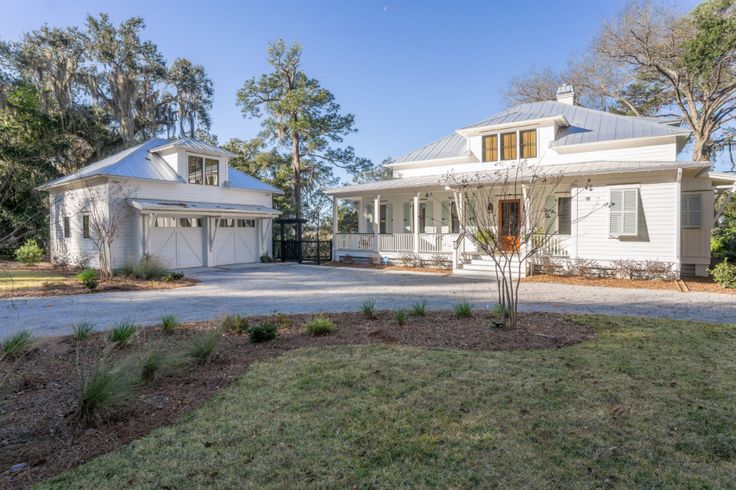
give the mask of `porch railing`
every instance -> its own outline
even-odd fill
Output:
[[[458,234],[428,234],[419,234],[419,245],[418,249],[419,253],[435,253],[452,252],[454,240],[457,240]]]
[[[414,249],[414,235],[411,233],[400,233],[396,234],[379,234],[379,250],[387,251],[408,252],[412,252]]]
[[[371,233],[343,233],[335,235],[336,249],[341,250],[370,251],[376,251],[375,234]]]
[[[569,235],[557,235],[547,236],[539,234],[541,235],[532,235],[532,243],[535,248],[538,248],[540,253],[552,257],[565,257],[569,256],[568,246],[570,237]]]

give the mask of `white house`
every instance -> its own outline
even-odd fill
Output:
[[[190,138],[172,141],[154,138],[85,167],[70,175],[52,181],[39,188],[49,192],[50,206],[50,252],[52,259],[73,264],[100,265],[99,236],[111,235],[109,255],[113,269],[137,261],[146,254],[156,256],[169,268],[183,268],[254,262],[271,251],[272,219],[280,214],[272,205],[272,195],[281,191],[229,166],[229,161],[234,155],[215,146]]]
[[[338,233],[335,226],[334,257],[397,257],[409,255],[427,258],[441,254],[451,257],[454,269],[487,270],[490,265],[467,238],[458,241],[461,222],[472,226],[472,216],[463,216],[464,198],[450,182],[502,168],[534,167],[538,173],[561,175],[560,185],[542,202],[526,202],[523,174],[517,194],[507,191],[489,201],[488,212],[501,213],[498,223],[523,223],[526,211],[544,206],[555,210],[552,235],[542,252],[554,258],[586,258],[605,266],[618,259],[647,260],[671,263],[675,271],[684,275],[706,275],[710,260],[709,243],[714,220],[714,192],[734,189],[735,175],[710,172],[711,163],[677,160],[690,135],[688,130],[650,118],[622,116],[577,106],[572,86],[566,85],[559,88],[557,100],[517,105],[401,156],[388,165],[393,170],[393,179],[326,190],[333,197],[335,213],[338,199],[354,201],[360,213],[357,233]]]

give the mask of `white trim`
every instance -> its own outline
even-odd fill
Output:
[[[461,128],[454,131],[464,137],[477,136],[485,132],[500,131],[510,129],[514,129],[518,130],[523,128],[530,129],[550,125],[545,123],[556,123],[561,126],[568,126],[570,125],[566,118],[561,114],[559,115],[546,117],[542,118],[504,123],[492,125]]]

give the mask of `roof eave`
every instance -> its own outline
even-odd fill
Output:
[[[391,168],[398,167],[403,167],[411,165],[424,164],[439,164],[464,163],[470,161],[469,155],[462,155],[460,156],[451,157],[419,160],[413,160],[402,162],[388,163],[383,166]]]
[[[473,127],[467,127],[455,130],[457,133],[465,137],[477,136],[490,131],[495,131],[520,127],[531,126],[542,126],[549,123],[555,123],[561,126],[569,126],[568,120],[561,114],[553,116],[528,120],[517,121],[499,124]]]
[[[228,151],[224,150],[212,151],[204,149],[194,148],[188,147],[185,145],[177,144],[176,142],[173,142],[163,145],[148,149],[149,153],[158,153],[172,148],[181,149],[188,151],[192,153],[208,155],[213,156],[223,156],[229,158],[236,158],[238,155]]]

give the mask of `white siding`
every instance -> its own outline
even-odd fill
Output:
[[[701,228],[682,228],[681,245],[682,262],[686,264],[710,264],[710,243],[714,212],[714,193],[708,175],[698,178],[687,176],[682,179],[682,189],[683,195],[699,194],[701,198]]]

